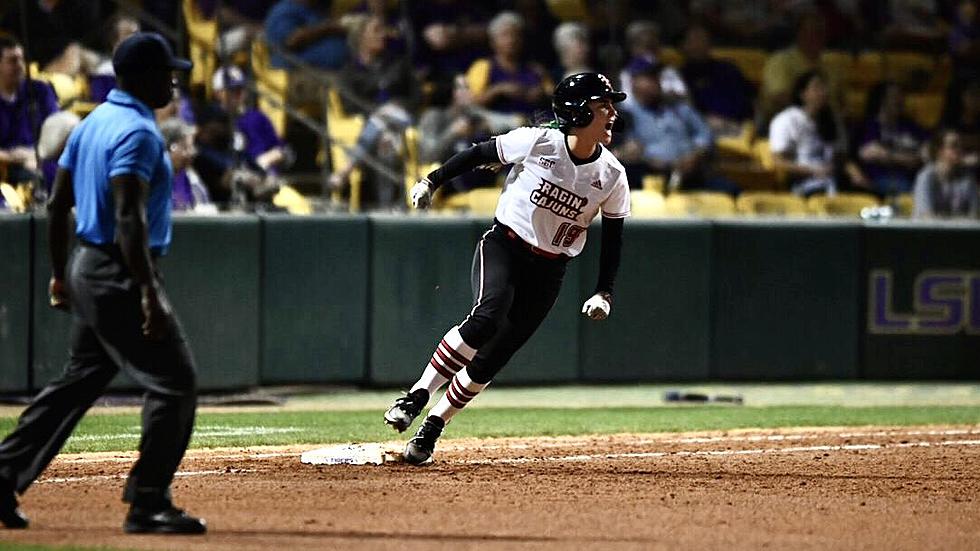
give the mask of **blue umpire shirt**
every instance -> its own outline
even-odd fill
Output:
[[[58,165],[72,173],[76,210],[76,234],[80,239],[96,244],[112,244],[115,240],[115,211],[110,179],[120,175],[133,174],[150,185],[146,208],[149,245],[152,253],[160,255],[165,253],[171,241],[171,201],[173,174],[169,157],[166,153],[164,140],[157,127],[153,111],[138,99],[118,88],[109,93],[106,101],[89,114],[71,134]]]

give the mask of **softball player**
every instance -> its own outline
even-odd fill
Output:
[[[629,188],[624,168],[608,149],[617,112],[613,104],[624,100],[627,94],[614,90],[607,77],[597,73],[581,73],[567,77],[556,87],[553,99],[556,127],[520,128],[477,145],[452,157],[411,189],[413,207],[423,209],[429,205],[432,193],[443,183],[471,169],[490,163],[513,164],[495,212],[495,221],[476,246],[472,270],[473,308],[463,320],[442,338],[420,378],[406,395],[397,399],[384,416],[385,422],[401,433],[409,427],[436,391],[449,381],[449,387],[407,445],[404,458],[412,465],[428,461],[447,422],[483,389],[540,325],[558,296],[568,260],[582,252],[590,222],[602,211],[600,270],[595,294],[584,303],[582,313],[595,320],[605,319],[610,312],[614,279],[619,266],[624,218],[630,215]]]

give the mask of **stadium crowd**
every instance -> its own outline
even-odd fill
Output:
[[[203,0],[126,2],[67,0],[43,0],[7,4],[0,16],[0,209],[23,210],[43,201],[67,134],[114,86],[111,55],[116,44],[141,28],[188,31],[174,34],[177,50],[190,50],[196,66],[180,97],[156,113],[175,168],[174,208],[208,213],[229,209],[289,209],[283,190],[326,167],[316,190],[365,209],[403,210],[406,184],[468,145],[518,126],[546,122],[554,83],[572,73],[596,70],[606,74],[628,93],[613,149],[626,166],[632,187],[667,194],[705,189],[735,197],[746,191],[773,190],[804,197],[862,191],[887,203],[907,197],[917,217],[980,216],[977,181],[980,142],[980,25],[977,0],[648,0],[403,0]],[[497,166],[453,180],[442,192],[445,196],[500,184]],[[283,104],[314,121],[314,131],[285,115]],[[320,146],[317,130],[330,138],[330,147]]]

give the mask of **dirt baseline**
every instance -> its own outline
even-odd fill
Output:
[[[714,549],[975,549],[980,538],[980,426],[958,427],[809,429],[569,438],[451,440],[441,444],[434,464],[419,468],[396,463],[379,466],[312,466],[300,464],[299,455],[310,447],[191,451],[173,487],[177,504],[208,519],[210,534],[197,539],[122,535],[120,528],[125,509],[118,496],[133,454],[62,455],[20,501],[33,524],[24,532],[0,531],[0,548],[3,541],[119,547],[127,549],[215,549],[235,551],[281,549]]]

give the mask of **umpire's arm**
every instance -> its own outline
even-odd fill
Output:
[[[70,226],[71,210],[74,205],[73,179],[71,171],[59,167],[54,180],[52,194],[47,205],[48,217],[48,245],[52,271],[52,275],[49,285],[49,298],[51,306],[62,309],[68,309],[68,297],[65,282],[66,268],[70,235]]]
[[[111,178],[111,185],[115,207],[116,231],[115,239],[121,250],[124,261],[141,292],[141,303],[144,315],[143,332],[145,336],[155,339],[162,338],[165,334],[170,313],[169,305],[155,277],[148,242],[148,228],[145,208],[149,185],[134,174],[122,174]]]

